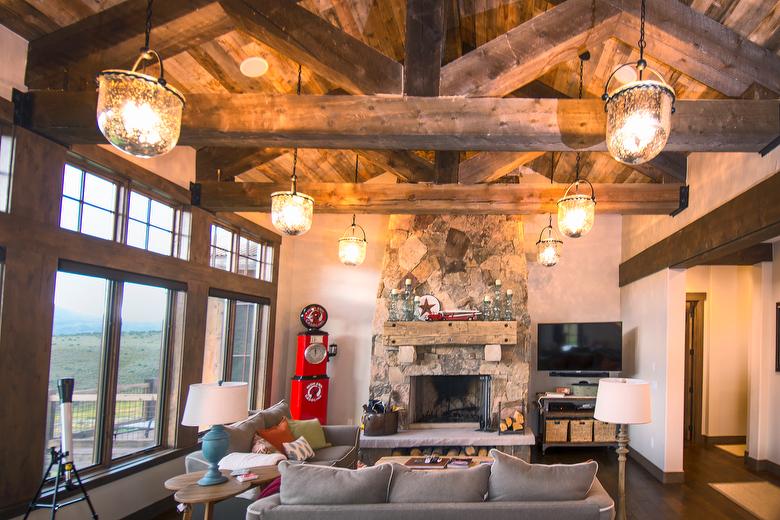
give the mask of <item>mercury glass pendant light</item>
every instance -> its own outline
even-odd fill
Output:
[[[339,240],[339,259],[343,264],[351,266],[357,266],[363,263],[365,259],[367,247],[367,243],[365,231],[362,227],[356,224],[356,217],[353,213],[351,226],[347,229]],[[355,170],[355,182],[357,185],[358,179],[358,170],[359,158],[356,153]]]
[[[580,179],[580,172],[581,154],[577,151],[575,167],[575,180],[567,189],[563,196],[558,202],[558,223],[559,231],[566,236],[573,238],[577,238],[585,235],[592,229],[595,218],[595,209],[596,201],[594,188],[587,179]],[[583,81],[583,62],[591,57],[587,52],[580,55],[579,84],[579,99],[582,99]],[[590,195],[580,192],[580,186],[586,183],[590,190]]]
[[[297,192],[297,178],[296,173],[298,153],[298,149],[294,148],[293,165],[291,180],[291,190],[271,193],[271,217],[273,225],[281,232],[290,236],[295,236],[304,234],[311,228],[314,208],[314,199],[306,194]],[[299,64],[297,94],[301,94],[301,68]]]
[[[636,63],[626,63],[616,68],[609,77],[605,85],[602,98],[605,102],[605,109],[607,114],[606,135],[606,143],[610,154],[616,160],[629,165],[642,164],[654,158],[664,149],[671,130],[671,116],[675,110],[674,106],[676,95],[674,90],[657,71],[648,67],[644,57],[646,4],[641,0],[640,20],[639,59]],[[610,93],[609,86],[617,72],[626,67],[635,67],[639,79],[623,84]],[[645,71],[653,74],[658,80],[644,79]]]
[[[542,265],[546,267],[551,267],[557,264],[560,259],[563,242],[558,238],[552,225],[552,213],[549,217],[548,226],[542,229],[539,239],[536,243],[537,251],[537,261]],[[550,180],[552,185],[554,182],[554,175],[555,165],[554,154],[551,154],[550,166]],[[547,235],[545,238],[545,232]]]
[[[122,151],[137,157],[148,158],[165,154],[175,147],[180,135],[182,115],[185,102],[183,95],[167,83],[164,77],[163,63],[158,53],[149,47],[153,0],[147,2],[147,13],[145,32],[145,44],[131,70],[114,69],[104,70],[97,75],[98,88],[97,123],[101,132],[111,144]],[[150,61],[156,61],[159,67],[159,78],[137,71],[140,65]]]

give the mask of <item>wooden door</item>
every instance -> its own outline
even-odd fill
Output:
[[[706,299],[706,293],[687,293],[686,298],[686,337],[685,346],[686,350],[685,365],[685,392],[684,414],[685,420],[684,425],[685,443],[690,444],[700,443],[702,439],[703,347],[704,304]]]

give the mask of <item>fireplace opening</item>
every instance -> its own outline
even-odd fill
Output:
[[[490,375],[429,376],[412,376],[410,397],[411,425],[419,427],[474,427],[485,428],[490,406]]]

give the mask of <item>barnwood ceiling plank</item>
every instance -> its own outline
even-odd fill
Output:
[[[232,181],[236,176],[272,160],[289,151],[282,148],[263,148],[259,149],[230,147],[216,147],[208,146],[196,151],[196,181],[217,180],[217,168],[221,171],[220,181]]]
[[[459,181],[464,184],[488,183],[494,182],[515,170],[519,167],[543,155],[545,152],[482,152],[459,164]]]
[[[58,24],[44,13],[24,0],[0,0],[0,23],[15,33],[29,41],[40,37],[48,33],[55,31],[59,28]]]
[[[197,146],[281,147],[360,149],[498,151],[605,151],[604,135],[605,115],[602,101],[597,99],[570,100],[503,98],[363,96],[268,96],[260,94],[194,94],[188,97],[188,107],[184,114],[180,144]],[[670,133],[666,151],[759,151],[780,134],[780,100],[679,100]],[[104,142],[94,122],[95,92],[36,91],[21,95],[31,110],[20,119],[31,129],[60,142],[88,144]]]
[[[780,234],[780,171],[746,191],[622,263],[619,268],[619,284],[624,286],[668,267],[687,268],[708,263],[746,248],[773,238]]]
[[[492,96],[504,96],[531,82],[560,63],[577,57],[583,48],[595,45],[611,37],[621,13],[619,9],[599,0],[594,4],[592,0],[569,0],[539,15],[444,66],[441,73],[441,95]]]
[[[340,86],[352,94],[401,93],[402,85],[403,66],[399,63],[330,24],[318,16],[305,9],[286,0],[220,0],[221,5],[243,31]]]
[[[655,0],[648,5],[646,29],[647,54],[669,65],[724,94],[731,97],[738,97],[755,82],[775,92],[780,92],[780,58],[770,50],[760,46],[702,13],[696,11],[678,0]],[[616,26],[615,36],[627,43],[634,44],[639,38],[639,22],[640,0],[597,0],[624,12]]]
[[[411,183],[420,182],[429,182],[434,179],[434,166],[428,161],[422,158],[410,151],[400,150],[355,150],[363,158],[377,166],[383,168],[392,173],[402,181]]]
[[[543,213],[555,210],[557,200],[563,195],[566,186],[543,184],[490,185],[432,184],[394,184],[390,190],[387,185],[370,183],[300,183],[298,188],[316,199],[318,213],[439,214],[522,214]],[[667,214],[678,206],[679,188],[672,185],[648,184],[596,184],[595,189],[599,197],[597,208],[599,212],[630,214]],[[270,211],[270,194],[275,191],[288,189],[286,185],[263,183],[210,183],[200,184],[201,207],[213,211]]]
[[[128,0],[30,42],[27,62],[26,83],[29,88],[63,88],[63,78],[67,77],[67,88],[74,90],[94,87],[94,74],[104,69],[130,67],[139,54],[139,48],[143,46],[147,2],[143,0]],[[165,59],[194,46],[204,43],[233,29],[233,23],[216,1],[210,0],[193,0],[186,2],[161,2],[155,6],[150,45]]]

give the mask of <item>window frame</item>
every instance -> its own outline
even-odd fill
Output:
[[[232,225],[220,220],[210,222],[209,253],[209,266],[218,269],[261,281],[274,283],[274,264],[277,260],[275,252],[275,244],[237,226]],[[223,269],[214,266],[212,251],[216,249],[226,251],[214,245],[214,236],[213,231],[216,226],[232,233],[230,269]],[[240,258],[258,262],[258,276],[244,274],[239,271]],[[242,254],[240,248],[242,239],[250,241],[258,245],[258,250],[261,252],[256,259]],[[272,256],[270,262],[266,261],[269,249]],[[263,276],[267,271],[268,279]]]
[[[121,212],[121,199],[123,198],[122,185],[111,177],[99,174],[76,165],[66,162],[63,167],[62,172],[63,180],[65,175],[65,168],[69,166],[80,171],[81,177],[78,199],[64,193],[64,185],[61,191],[60,201],[67,199],[78,203],[78,210],[77,229],[70,229],[62,226],[62,204],[60,208],[60,228],[66,230],[103,240],[114,241],[118,241],[121,234],[121,227],[119,224]],[[104,208],[91,203],[85,200],[85,187],[87,174],[115,185],[116,190],[113,207],[112,209]],[[113,216],[112,233],[112,238],[105,238],[87,233],[82,230],[84,207],[86,206],[102,211],[111,212]]]

